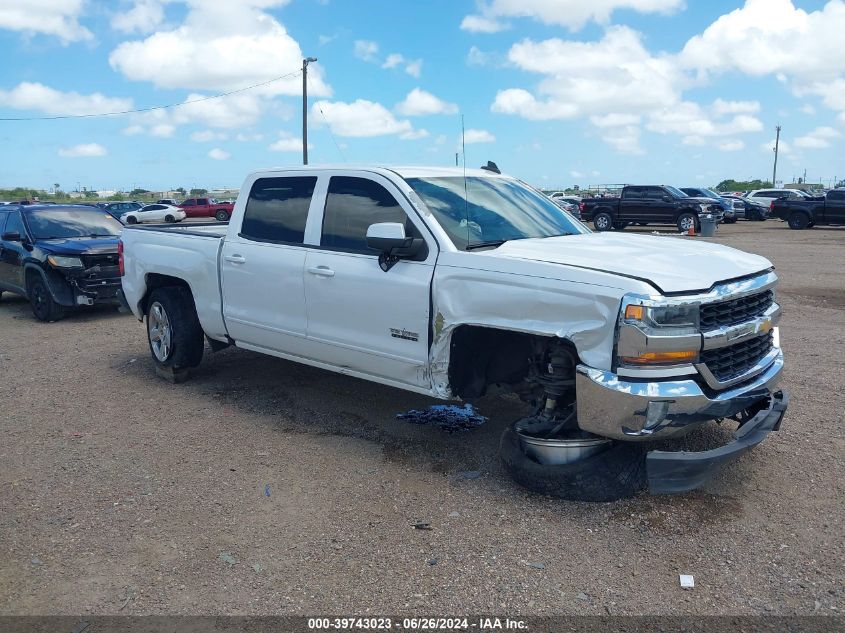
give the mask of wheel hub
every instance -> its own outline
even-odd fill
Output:
[[[172,331],[168,316],[161,303],[155,302],[151,307],[148,316],[148,334],[151,348],[154,355],[159,362],[165,362],[168,358],[172,350]]]

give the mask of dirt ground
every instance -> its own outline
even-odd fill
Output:
[[[669,497],[642,495],[633,500],[602,504],[571,503],[537,496],[512,483],[500,468],[495,448],[502,428],[522,411],[515,402],[491,396],[478,404],[491,421],[478,429],[455,435],[395,419],[397,413],[435,403],[424,397],[236,349],[208,355],[189,383],[171,386],[154,375],[142,324],[110,309],[79,314],[53,324],[36,323],[23,299],[4,294],[0,313],[0,614],[404,614],[445,615],[487,612],[534,614],[837,614],[845,609],[844,534],[845,229],[821,228],[795,233],[776,221],[721,226],[716,241],[764,255],[774,262],[781,277],[781,339],[787,358],[784,384],[793,398],[781,431],[720,473],[702,492]],[[695,575],[695,589],[681,590],[678,573]],[[418,521],[430,523],[432,530],[413,529]],[[726,434],[714,424],[703,434]]]

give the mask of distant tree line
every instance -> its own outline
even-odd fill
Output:
[[[748,191],[762,189],[772,188],[772,182],[763,180],[739,181],[728,179],[729,180],[724,180],[717,185],[715,189],[720,192],[731,191]]]

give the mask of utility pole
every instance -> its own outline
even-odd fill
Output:
[[[807,171],[805,167],[803,177],[803,184],[807,185]]]
[[[302,131],[303,165],[308,165],[308,151],[307,147],[308,143],[307,134],[307,67],[309,63],[318,62],[317,58],[311,57],[303,58],[302,75],[302,81],[303,85],[302,90]]]
[[[457,167],[459,164],[459,152],[456,152],[455,155],[455,166]]]
[[[779,138],[781,130],[782,129],[780,125],[776,125],[776,143],[774,149],[774,155],[775,153],[773,173],[772,186],[777,187],[776,182],[777,166],[779,146]]]

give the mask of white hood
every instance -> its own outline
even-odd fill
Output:
[[[593,233],[580,235],[537,239],[526,239],[510,241],[495,249],[477,253],[486,256],[548,262],[613,273],[649,281],[664,293],[706,291],[718,282],[746,276],[769,269],[773,266],[767,259],[722,245],[667,236],[608,233]]]

